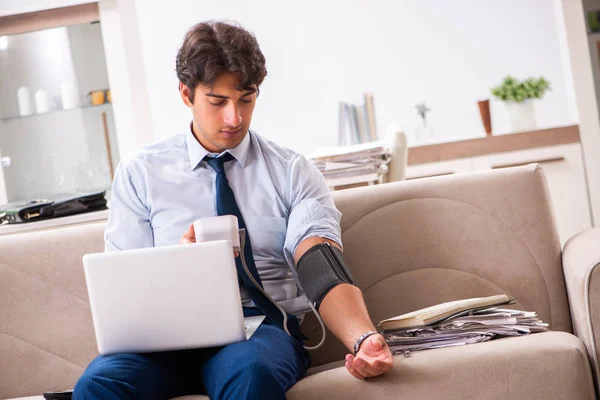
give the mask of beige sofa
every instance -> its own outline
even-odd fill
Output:
[[[539,312],[539,316],[551,325],[551,332],[472,345],[413,353],[410,357],[396,356],[394,370],[382,377],[360,382],[350,376],[340,362],[346,350],[330,336],[325,346],[314,354],[311,374],[288,392],[288,399],[595,399],[598,339],[595,332],[600,326],[600,278],[594,267],[600,264],[600,228],[583,233],[568,242],[562,254],[542,169],[537,164],[524,167],[387,184],[336,192],[334,200],[343,214],[342,225],[345,255],[375,321],[440,302],[504,292],[518,299],[518,307]],[[81,262],[82,254],[103,250],[103,223],[98,223],[0,238],[0,398],[40,395],[45,390],[70,388],[97,352]],[[319,333],[313,317],[306,319],[302,329],[316,340]],[[187,396],[198,400],[204,396]]]

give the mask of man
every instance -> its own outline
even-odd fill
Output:
[[[219,348],[140,354],[121,354],[97,357],[89,366],[75,387],[74,397],[84,399],[163,399],[189,394],[207,393],[211,399],[284,399],[286,391],[305,375],[310,363],[309,355],[303,347],[297,317],[307,310],[307,300],[297,288],[292,270],[303,256],[327,243],[341,250],[340,214],[319,171],[302,156],[273,144],[249,129],[260,86],[266,74],[265,59],[254,36],[239,26],[211,20],[191,27],[177,56],[176,68],[182,101],[192,110],[193,120],[189,131],[144,148],[137,156],[120,164],[114,181],[110,214],[105,233],[106,251],[196,242],[192,224],[195,219],[226,214],[237,215],[241,227],[247,227],[246,259],[266,292],[290,315],[290,337],[282,328],[282,322],[247,281],[247,275],[240,273],[242,295],[245,315],[266,314],[267,318],[250,340]],[[392,356],[381,335],[375,333],[359,289],[349,282],[337,284],[325,293],[317,307],[327,326],[350,351],[357,349],[356,355],[347,354],[346,367],[355,378],[362,379],[382,374],[392,368]]]

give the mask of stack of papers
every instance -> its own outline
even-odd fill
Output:
[[[448,302],[436,305],[398,316],[380,321],[379,325],[382,330],[387,331],[395,330],[403,328],[431,325],[453,316],[457,316],[464,315],[465,312],[474,311],[483,308],[488,308],[492,306],[501,306],[514,303],[513,299],[504,294],[480,298],[473,298]]]
[[[326,180],[338,178],[342,178],[362,176],[371,174],[382,175],[386,174],[388,170],[387,164],[390,162],[390,151],[384,146],[383,142],[373,142],[362,144],[329,148],[324,148],[318,149],[307,157],[317,166],[324,176]]]
[[[414,351],[445,347],[458,346],[486,341],[498,338],[525,335],[532,333],[548,331],[548,325],[540,320],[535,312],[498,308],[498,306],[488,306],[454,314],[438,322],[426,325],[384,330],[384,336],[393,354],[408,354]]]

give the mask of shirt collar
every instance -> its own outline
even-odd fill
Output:
[[[190,128],[186,133],[186,141],[190,164],[192,172],[208,154],[215,155],[215,153],[211,153],[202,146],[193,134],[192,126],[190,123]],[[229,152],[240,164],[244,168],[246,164],[251,140],[251,131],[249,131],[241,143],[236,148],[229,149],[217,155],[222,156],[225,152]]]

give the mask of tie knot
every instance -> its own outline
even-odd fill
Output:
[[[207,156],[204,158],[210,166],[214,169],[216,173],[224,172],[224,163],[232,160],[235,158],[229,153],[227,153],[221,157],[216,158]]]

